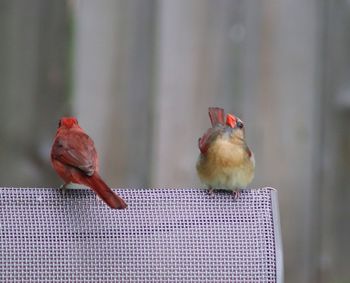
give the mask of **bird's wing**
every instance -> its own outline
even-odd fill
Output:
[[[252,154],[252,152],[246,144],[245,146],[245,150],[247,153],[249,158],[251,158]]]
[[[86,134],[82,132],[69,132],[63,136],[57,136],[53,144],[52,157],[53,158],[65,164],[79,169],[89,176],[93,175],[96,169],[97,158],[97,154],[92,139]]]
[[[200,138],[199,137],[198,144],[199,148],[202,154],[205,154],[207,151],[209,147],[216,138],[222,134],[225,130],[225,129],[223,126],[219,125],[215,126],[217,127],[209,128],[204,135]]]

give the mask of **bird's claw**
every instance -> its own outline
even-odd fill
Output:
[[[214,190],[212,187],[209,187],[208,190],[208,194],[209,196],[213,196]]]
[[[59,188],[63,195],[66,195],[67,188],[67,184],[62,184]]]
[[[240,195],[240,191],[239,190],[235,190],[232,192],[233,200],[236,201],[238,200],[236,199],[238,199]]]

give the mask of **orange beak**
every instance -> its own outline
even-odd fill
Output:
[[[230,126],[231,128],[235,128],[237,122],[237,118],[233,115],[231,114],[227,114],[226,117],[226,125]]]

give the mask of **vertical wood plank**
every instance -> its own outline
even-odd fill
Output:
[[[313,247],[315,242],[319,241],[318,235],[313,234],[313,215],[315,207],[315,178],[318,168],[319,159],[317,157],[320,133],[320,103],[318,89],[320,79],[318,71],[320,51],[318,44],[320,40],[318,23],[319,13],[316,1],[276,1],[272,0],[261,2],[261,26],[255,26],[261,34],[259,42],[248,30],[247,45],[253,53],[258,52],[258,58],[254,55],[257,61],[253,62],[247,53],[245,61],[247,65],[244,79],[246,88],[244,96],[244,107],[247,119],[247,135],[251,138],[253,147],[256,153],[257,169],[254,185],[270,185],[275,187],[279,190],[279,194],[284,250],[286,281],[291,282],[311,282],[315,269],[313,254]],[[258,51],[253,47],[256,43],[259,47]],[[252,10],[251,3],[247,9]]]
[[[76,86],[75,87],[74,110],[80,120],[82,125],[94,139],[100,157],[102,175],[106,177],[106,181],[115,187],[128,186],[147,186],[149,182],[149,173],[151,133],[152,129],[150,111],[152,104],[151,88],[153,63],[153,14],[155,9],[153,0],[113,1],[106,0],[102,1],[78,1],[76,7],[77,29],[75,71]]]
[[[349,263],[350,259],[350,248],[348,241],[350,234],[349,222],[350,208],[349,204],[350,198],[349,174],[350,152],[350,133],[349,129],[350,115],[350,86],[349,82],[350,68],[350,57],[348,53],[350,45],[349,27],[350,5],[349,1],[326,2],[324,4],[325,8],[324,37],[324,53],[322,94],[324,102],[322,109],[324,120],[324,126],[322,130],[322,158],[320,180],[320,187],[322,191],[322,198],[320,204],[321,229],[320,260],[319,265],[321,282],[347,282],[350,277]]]
[[[237,24],[236,28],[240,29],[239,14],[241,5],[239,1],[202,1],[198,0],[184,1],[176,1],[167,0],[159,2],[159,9],[157,26],[159,27],[157,50],[157,71],[155,91],[157,95],[154,120],[154,137],[153,152],[154,156],[152,178],[152,185],[157,186],[174,186],[179,187],[198,186],[199,182],[195,169],[196,160],[199,153],[197,145],[198,139],[209,126],[210,124],[207,112],[208,106],[224,106],[227,111],[238,110],[240,102],[239,78],[240,74],[240,53],[242,49],[239,43],[235,43],[231,36],[238,36],[232,32],[232,27]]]
[[[37,0],[23,1],[16,0],[12,1],[0,1],[0,32],[2,36],[0,47],[0,77],[1,91],[0,118],[3,122],[0,128],[0,177],[3,186],[42,186],[55,184],[54,174],[49,161],[49,153],[52,140],[60,112],[67,108],[66,99],[68,86],[67,82],[68,64],[67,57],[69,45],[69,10],[65,1],[54,1],[49,3],[43,0]]]

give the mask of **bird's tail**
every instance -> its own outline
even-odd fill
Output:
[[[113,192],[97,173],[95,172],[91,177],[87,178],[88,186],[92,188],[97,194],[107,205],[113,209],[123,209],[127,207],[127,205],[123,199]]]
[[[217,125],[218,124],[225,124],[224,117],[224,109],[216,107],[209,107],[208,110],[209,115],[211,122],[211,123],[213,127]]]

